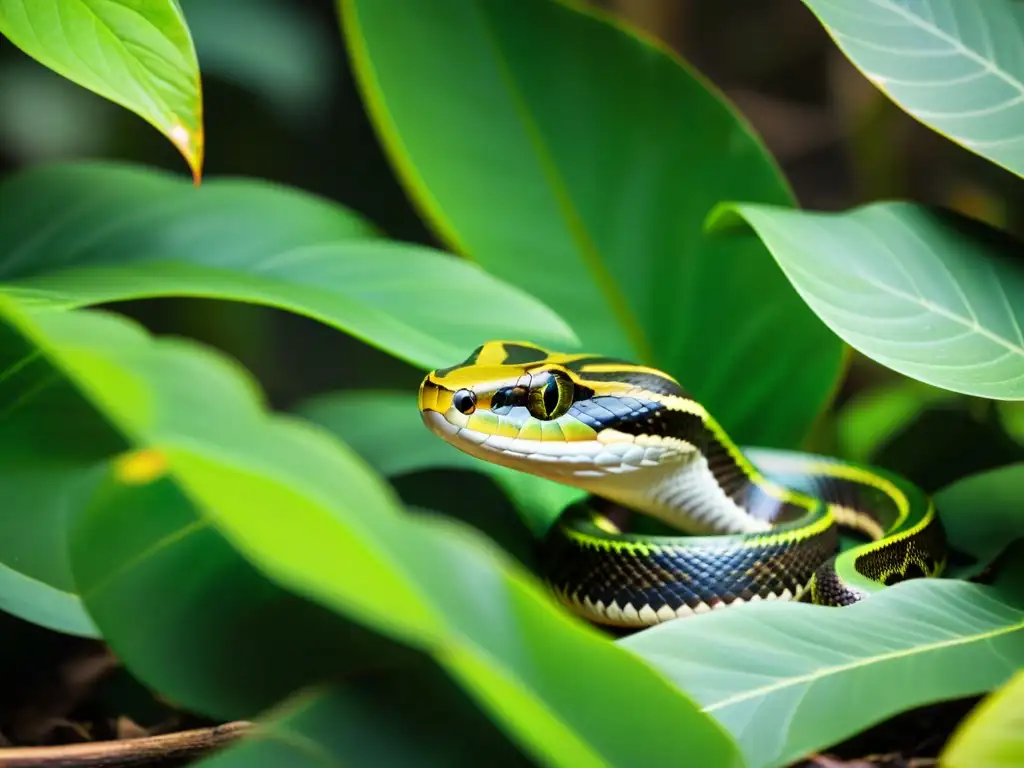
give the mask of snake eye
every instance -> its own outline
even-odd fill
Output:
[[[535,418],[542,420],[554,420],[567,412],[572,404],[574,387],[572,381],[566,376],[558,372],[547,372],[534,377],[529,393],[527,406],[530,414]]]
[[[454,394],[452,401],[453,406],[461,413],[465,415],[471,414],[475,411],[476,405],[476,395],[473,391],[466,389],[461,389]]]

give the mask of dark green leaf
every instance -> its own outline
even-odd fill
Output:
[[[828,747],[894,714],[923,704],[978,694],[999,686],[1024,664],[1024,609],[1021,602],[1009,603],[990,588],[954,580],[920,579],[901,583],[848,608],[831,608],[798,603],[753,603],[691,619],[673,621],[618,641],[658,666],[736,736],[752,768],[780,768],[814,751]]]
[[[321,24],[310,8],[284,0],[182,0],[183,6],[203,69],[204,79],[219,78],[245,88],[269,103],[280,117],[301,129],[334,93],[342,63],[337,55],[332,28]]]
[[[950,541],[955,547],[973,557],[976,562],[970,572],[977,571],[991,562],[1012,542],[1019,538],[1024,538],[1024,508],[1021,503],[1024,493],[1024,464],[1017,464],[976,474],[948,486],[936,494],[934,499]]]
[[[861,463],[870,462],[878,449],[904,430],[924,410],[931,405],[955,399],[957,395],[912,379],[904,379],[893,383],[859,392],[836,413],[835,422],[838,446],[844,459]]]
[[[703,218],[718,200],[739,198],[786,205],[793,200],[775,164],[748,126],[708,83],[665,49],[605,19],[552,0],[439,0],[414,5],[400,0],[340,0],[347,43],[372,116],[395,165],[421,210],[454,250],[481,263],[494,275],[527,289],[566,318],[590,351],[656,364],[677,376],[739,440],[756,444],[793,445],[803,436],[831,392],[840,368],[841,344],[805,309],[756,241],[708,238],[702,231]]]
[[[99,415],[79,407],[80,395],[44,355],[10,325],[0,324],[0,467],[0,483],[4,489],[4,503],[0,509],[0,609],[48,628],[73,634],[92,635],[97,631],[81,605],[66,557],[66,528],[69,513],[86,503],[101,477],[107,460],[129,446]]]
[[[874,85],[915,118],[968,149],[1020,175],[1024,175],[1024,6],[1017,0],[915,0],[868,0],[854,4],[844,0],[804,0],[843,52]]]
[[[0,185],[0,289],[24,302],[64,308],[132,298],[159,296],[199,296],[264,304],[297,312],[342,329],[404,360],[428,369],[462,359],[487,335],[517,334],[540,341],[574,344],[574,335],[555,314],[518,289],[504,285],[470,263],[427,248],[372,238],[375,230],[357,215],[325,200],[284,187],[254,180],[212,179],[198,189],[179,178],[146,169],[106,164],[72,164],[35,168],[9,178]]]
[[[531,765],[460,690],[435,669],[420,665],[367,675],[331,687],[303,692],[262,718],[240,744],[199,764],[200,768],[291,768],[328,766],[419,766],[445,768],[486,765],[498,767]]]
[[[67,78],[136,113],[162,132],[180,151],[198,180],[202,172],[204,143],[200,75],[194,47],[181,8],[172,0],[50,0],[0,0],[0,33],[32,57]]]
[[[837,334],[863,354],[895,370],[929,384],[962,393],[1001,399],[1024,399],[1024,261],[1014,258],[1021,245],[1001,232],[952,213],[901,202],[876,203],[842,213],[815,213],[747,203],[720,208],[712,222],[731,222],[742,216],[766,243],[782,269],[807,303]]]

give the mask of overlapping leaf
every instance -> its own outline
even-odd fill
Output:
[[[754,603],[688,620],[674,621],[618,641],[654,663],[693,696],[737,737],[751,767],[783,767],[809,753],[836,743],[900,711],[933,702],[981,693],[1003,684],[1024,662],[1024,600],[1010,603],[996,590],[955,580],[919,579],[894,586],[856,605],[840,609],[793,603]],[[840,701],[842,717],[835,715]]]
[[[1015,464],[972,475],[948,486],[935,494],[934,500],[942,518],[949,540],[959,550],[975,559],[965,572],[972,574],[979,572],[1003,552],[1007,546],[1019,539],[1024,540],[1024,509],[1020,503],[1024,490],[1024,464]]]
[[[251,381],[221,358],[183,340],[154,340],[132,324],[109,315],[82,311],[26,315],[4,300],[4,321],[82,395],[76,407],[96,412],[137,449],[119,458],[71,529],[72,574],[89,611],[113,649],[137,676],[183,706],[225,717],[250,716],[276,695],[352,669],[353,656],[386,664],[406,644],[429,653],[527,754],[557,765],[631,764],[653,761],[663,754],[660,735],[670,730],[686,740],[693,758],[709,768],[741,765],[734,746],[716,725],[645,663],[555,607],[552,598],[500,552],[464,527],[398,510],[391,491],[344,447],[303,423],[266,414]],[[617,701],[628,689],[638,704],[625,712]],[[289,597],[275,583],[312,602]]]
[[[940,757],[939,764],[940,768],[1013,768],[1024,764],[1024,671],[1019,671],[1006,684],[986,698],[968,717],[951,738]]]
[[[468,768],[485,764],[499,768],[526,768],[531,764],[460,690],[435,669],[425,668],[429,662],[366,675],[341,683],[304,691],[265,714],[239,745],[197,764],[201,768],[304,768],[323,768],[327,765],[367,767],[409,765],[442,768]]]
[[[802,297],[827,325],[856,349],[886,366],[924,382],[953,391],[998,399],[1024,399],[1024,262],[1018,258],[1022,245],[1003,233],[952,213],[900,202],[874,204],[842,213],[814,213],[769,206],[741,204],[720,209],[714,222],[720,225],[741,215],[759,234]]]
[[[333,325],[411,363],[428,368],[460,360],[480,342],[480,336],[517,334],[540,341],[573,345],[574,335],[557,315],[520,290],[499,282],[473,265],[428,248],[375,238],[375,228],[356,214],[320,198],[288,188],[254,180],[212,179],[197,190],[180,178],[133,166],[84,163],[33,168],[0,183],[0,290],[24,302],[65,307],[152,296],[200,296],[264,304],[287,309]]]
[[[1024,176],[1024,6],[1015,0],[913,0],[866,0],[854,4],[844,0],[804,0],[845,54],[880,89],[911,115],[964,147]]]
[[[830,393],[840,366],[841,344],[808,313],[754,240],[708,238],[702,231],[703,217],[719,200],[739,198],[787,206],[792,199],[777,168],[746,124],[707,83],[667,51],[604,19],[551,0],[438,0],[417,5],[393,0],[340,0],[346,39],[367,104],[395,165],[417,204],[453,249],[483,264],[490,272],[533,293],[568,320],[588,350],[656,363],[676,375],[742,442],[789,446],[800,440]]]
[[[124,166],[78,164],[43,167],[18,174],[0,183],[0,292],[35,305],[61,308],[147,296],[187,295],[234,299],[288,308],[330,323],[420,366],[429,367],[462,357],[479,342],[478,333],[571,338],[572,334],[554,314],[518,290],[503,285],[471,264],[427,249],[374,239],[371,226],[347,210],[293,190],[253,181],[213,180],[196,189],[185,181],[160,173]],[[0,426],[0,471],[7,501],[0,513],[0,580],[10,587],[0,595],[0,608],[60,630],[88,634],[94,630],[77,601],[63,554],[62,519],[89,498],[99,473],[111,455],[128,447],[97,422],[82,427],[79,439],[45,439],[61,429],[67,390],[49,385],[53,372],[38,359],[23,377],[0,376],[0,391],[10,405],[31,397],[39,408],[14,410]],[[4,362],[18,371],[33,354],[27,347]]]
[[[46,3],[35,0],[0,0],[0,33],[37,60],[67,78],[133,111],[161,131],[182,153],[197,180],[202,172],[204,143],[200,75],[194,47],[180,6],[173,0],[55,0]]]

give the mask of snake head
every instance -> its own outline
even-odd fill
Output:
[[[419,389],[419,407],[424,423],[435,434],[462,451],[483,460],[561,482],[620,501],[631,500],[640,484],[650,488],[658,483],[636,483],[636,472],[654,476],[678,467],[678,462],[695,454],[698,449],[679,436],[678,423],[669,424],[666,417],[679,412],[668,407],[671,398],[682,402],[683,391],[672,378],[657,370],[595,355],[563,355],[523,342],[494,341],[480,346],[463,363],[428,373]]]

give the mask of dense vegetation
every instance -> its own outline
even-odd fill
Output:
[[[0,181],[0,610],[50,632],[103,641],[134,684],[206,722],[255,720],[248,737],[199,763],[212,766],[459,764],[786,766],[920,706],[980,696],[939,758],[949,768],[1024,765],[1024,549],[1024,463],[1007,463],[933,487],[956,556],[944,578],[908,581],[845,610],[766,601],[614,638],[565,614],[534,574],[529,551],[573,494],[562,487],[470,460],[427,433],[416,414],[415,392],[374,387],[319,395],[285,413],[268,406],[258,379],[230,357],[196,341],[154,334],[118,308],[129,299],[199,297],[275,307],[316,320],[421,370],[454,363],[487,338],[513,338],[641,360],[677,375],[741,444],[814,448],[859,460],[877,459],[926,401],[956,400],[998,412],[1012,433],[1024,395],[1024,265],[1019,242],[1005,231],[959,213],[897,199],[831,213],[801,209],[776,162],[736,109],[685,60],[610,17],[556,0],[338,0],[337,12],[363,100],[407,194],[448,250],[398,240],[361,214],[312,193],[252,178],[205,178],[202,76],[185,13],[175,0],[0,0],[0,34],[45,66],[146,119],[179,150],[194,178],[126,162],[72,161],[27,167]],[[892,102],[941,135],[1018,177],[1024,175],[1024,8],[1013,0],[803,1],[843,52]],[[423,488],[413,500],[396,489],[402,477],[442,468],[461,470],[468,499],[481,472],[505,492],[521,531],[477,508],[472,524],[439,513],[453,488]],[[833,405],[853,353],[895,372],[882,396]]]

